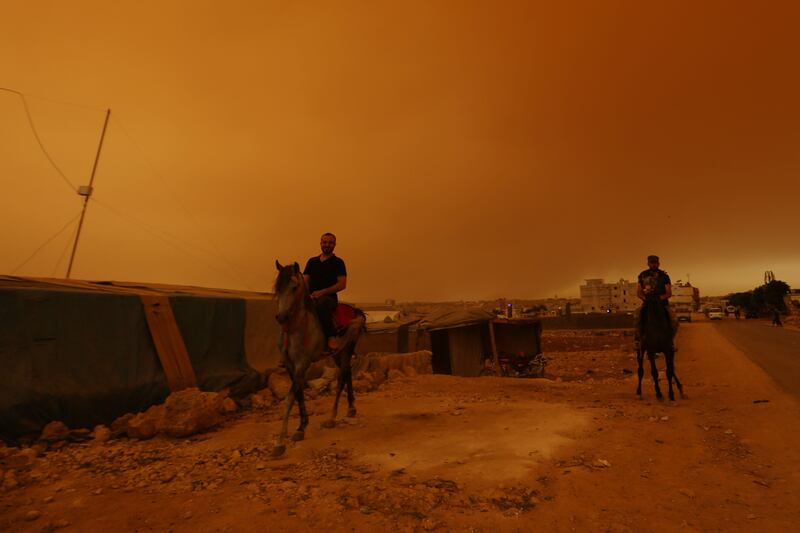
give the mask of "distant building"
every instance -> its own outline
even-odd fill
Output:
[[[615,283],[605,283],[603,279],[587,279],[586,284],[580,286],[580,295],[581,309],[583,313],[599,312],[603,313],[612,312],[623,312],[632,311],[638,308],[639,302],[637,295],[637,283],[621,279]]]
[[[789,303],[797,307],[800,307],[800,289],[790,289],[788,296]]]
[[[700,301],[699,288],[692,286],[689,282],[684,283],[679,280],[672,285],[672,292],[673,296],[670,300],[670,305],[677,307],[688,307],[695,311],[699,310],[700,306]]]

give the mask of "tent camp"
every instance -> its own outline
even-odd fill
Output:
[[[444,310],[426,317],[419,322],[419,329],[428,333],[432,355],[433,372],[469,377],[479,376],[487,359],[492,358],[497,362],[499,354],[515,354],[533,357],[541,352],[541,322],[535,319],[513,320],[496,319],[494,315],[479,308],[458,308]]]
[[[207,392],[229,388],[233,394],[245,394],[260,385],[262,369],[277,366],[279,330],[275,321],[275,304],[271,294],[192,287],[116,282],[103,282],[0,276],[0,438],[11,440],[23,435],[36,434],[51,420],[61,420],[71,427],[86,427],[109,422],[121,414],[140,411],[165,400],[170,391],[194,385]]]

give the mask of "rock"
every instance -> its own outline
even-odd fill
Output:
[[[238,462],[242,458],[241,454],[239,450],[234,450],[231,454],[230,458],[229,458],[231,462]]]
[[[63,440],[69,437],[69,429],[63,422],[57,421],[52,421],[45,426],[41,433],[40,440],[52,442]]]
[[[387,381],[387,372],[379,368],[371,371],[372,377],[372,389],[376,389],[385,382]]]
[[[164,411],[162,422],[159,426],[160,431],[172,437],[180,438],[188,436],[210,428],[222,422],[223,418],[220,413],[223,400],[216,393],[202,392],[195,388],[188,388],[169,395],[164,405]]]
[[[123,432],[127,432],[127,426],[128,422],[136,416],[134,413],[128,413],[121,416],[114,420],[115,421],[111,424],[111,428],[112,433]]]
[[[611,467],[611,463],[608,461],[604,459],[597,459],[595,462],[595,466],[599,468],[607,468]]]
[[[13,455],[7,456],[5,460],[5,465],[13,469],[23,469],[32,465],[37,455],[36,451],[29,448],[26,448],[19,450]]]
[[[311,390],[320,393],[327,391],[330,384],[330,382],[321,377],[319,378],[308,381],[308,385]]]
[[[687,498],[694,499],[696,496],[695,492],[690,489],[686,488],[681,488],[680,490],[679,488],[679,493],[687,497]]]
[[[260,463],[257,463],[255,468],[258,470],[263,470],[267,468],[267,464],[263,462],[258,462]]]
[[[222,406],[223,412],[230,414],[236,412],[238,409],[238,407],[233,399],[226,397],[222,402]]]
[[[353,381],[353,387],[356,392],[361,393],[369,392],[372,388],[372,381],[365,379],[357,379]]]
[[[321,378],[327,380],[325,381],[332,382],[338,380],[338,368],[334,367],[327,366],[323,368],[323,372]]]
[[[54,501],[54,497],[52,496],[48,496],[43,499],[43,502],[46,504],[52,503]]]
[[[153,406],[145,412],[136,415],[128,421],[125,431],[129,437],[142,440],[150,439],[158,433],[159,427],[163,413],[163,406]]]
[[[405,365],[402,370],[404,374],[408,377],[415,377],[419,374],[418,373],[414,366],[409,365]]]
[[[669,420],[669,416],[663,416],[659,419],[662,421],[667,421]]]
[[[2,486],[4,491],[10,491],[17,488],[19,484],[16,478],[14,471],[7,471],[3,479],[3,484]]]
[[[97,425],[94,429],[91,435],[95,441],[101,443],[110,440],[112,434],[110,429],[103,425]]]
[[[405,374],[401,371],[397,369],[390,369],[388,372],[387,377],[389,381],[394,381],[405,378]]]
[[[277,399],[282,400],[286,397],[291,387],[292,383],[287,374],[279,372],[275,372],[270,375],[268,381],[268,387],[272,393]]]
[[[60,519],[54,522],[53,523],[53,528],[56,529],[62,529],[70,526],[71,524],[70,520],[64,519]]]
[[[265,401],[264,397],[259,394],[253,394],[249,397],[251,404],[252,408],[257,409],[262,409],[271,405]]]
[[[34,521],[40,518],[41,516],[41,512],[37,510],[29,510],[25,515],[25,519],[28,521]]]

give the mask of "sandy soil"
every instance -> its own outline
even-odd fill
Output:
[[[800,523],[800,453],[796,445],[800,432],[800,407],[708,324],[696,323],[681,327],[677,369],[690,398],[671,403],[656,402],[649,377],[644,384],[644,400],[634,398],[636,365],[627,336],[547,333],[548,379],[529,380],[420,376],[387,382],[380,390],[358,396],[358,416],[327,430],[319,428],[332,399],[324,397],[311,401],[312,419],[305,441],[290,445],[284,459],[268,458],[279,415],[277,410],[241,412],[230,417],[221,429],[185,440],[113,441],[103,444],[70,445],[37,458],[30,468],[17,470],[21,486],[0,495],[0,531],[229,531],[280,530],[387,531],[529,531],[535,528],[550,531],[794,531]]]

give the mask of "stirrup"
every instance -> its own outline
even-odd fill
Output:
[[[334,336],[328,338],[326,344],[326,351],[333,352],[337,351],[339,347],[339,341],[338,337]]]

